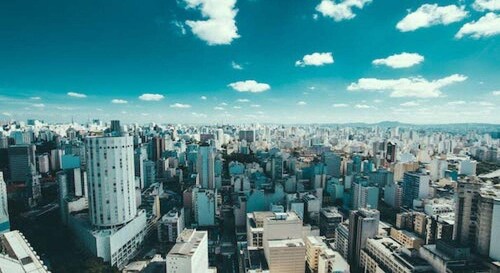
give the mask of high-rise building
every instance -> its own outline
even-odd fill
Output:
[[[10,230],[10,224],[8,208],[8,198],[6,184],[3,178],[3,174],[4,173],[0,172],[0,233],[2,233],[6,232]]]
[[[255,131],[253,130],[240,130],[239,133],[239,139],[240,141],[244,140],[249,143],[251,143],[255,142]]]
[[[466,160],[461,160],[459,161],[458,172],[459,174],[464,175],[472,176],[476,175],[476,173],[477,161],[468,159],[464,159]]]
[[[157,229],[158,231],[158,241],[162,243],[175,242],[180,233],[184,230],[184,216],[183,209],[174,208],[164,215],[158,223]]]
[[[179,236],[176,243],[167,255],[167,272],[172,273],[204,273],[215,272],[209,267],[208,254],[208,231],[198,231],[195,229],[185,229]]]
[[[151,141],[151,157],[149,158],[155,162],[162,158],[163,153],[165,150],[165,140],[163,137],[155,136],[157,137],[153,137]]]
[[[25,182],[28,176],[31,172],[31,166],[36,164],[35,159],[35,154],[36,146],[29,144],[24,144],[22,145],[15,145],[9,146],[8,151],[10,178],[11,182]]]
[[[366,180],[358,180],[353,183],[352,196],[352,210],[356,210],[360,208],[369,208],[378,209],[379,191],[379,187],[370,186]]]
[[[319,229],[320,227],[320,235],[324,236],[327,238],[334,238],[335,234],[335,231],[338,225],[343,222],[343,217],[336,207],[325,207],[321,209],[320,214]]]
[[[199,184],[202,188],[209,189],[215,189],[215,153],[213,147],[208,146],[200,146],[198,150],[197,161],[197,171],[199,178]]]
[[[462,244],[470,246],[472,250],[482,255],[487,256],[495,260],[500,260],[500,245],[495,241],[500,235],[499,219],[500,211],[500,190],[496,187],[482,183],[479,179],[473,177],[469,177],[458,181],[458,184],[455,203],[455,215],[454,238]]]
[[[48,269],[21,232],[16,230],[0,234],[0,272],[13,273],[51,273]]]
[[[357,272],[360,265],[360,259],[361,251],[366,245],[367,240],[376,236],[378,233],[380,214],[378,210],[361,208],[360,210],[351,211],[349,219],[349,229],[348,252],[347,258],[352,270],[353,271]]]
[[[331,152],[326,152],[323,156],[324,163],[326,164],[326,174],[334,177],[339,178],[341,175],[342,157],[339,155],[335,153]]]
[[[133,219],[137,214],[135,194],[134,162],[133,145],[133,138],[128,136],[121,137],[93,137],[87,138],[86,144],[87,144],[88,167],[89,201],[90,217],[91,221],[94,226],[106,228],[125,224]]]
[[[217,197],[217,192],[213,190],[200,188],[194,188],[192,192],[193,198],[192,196],[194,213],[195,220],[198,226],[215,226],[216,224]]]
[[[386,160],[391,163],[396,161],[397,152],[397,148],[396,144],[391,142],[387,142],[386,156]]]
[[[402,200],[403,206],[413,208],[413,200],[424,199],[429,196],[430,182],[430,177],[425,174],[417,172],[405,172],[403,179],[403,195]]]

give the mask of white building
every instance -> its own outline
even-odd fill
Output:
[[[11,273],[50,273],[45,266],[24,236],[23,234],[16,230],[1,234],[0,237],[0,272]]]
[[[179,210],[174,208],[164,215],[158,223],[158,240],[163,243],[168,242],[175,242],[178,236],[184,229],[184,209]]]
[[[122,225],[132,220],[137,214],[135,194],[135,178],[134,169],[133,138],[128,136],[121,137],[93,137],[87,138],[86,143],[88,170],[87,174],[88,178],[90,213],[91,221],[94,226],[101,227],[112,227]]]
[[[179,236],[175,245],[167,255],[167,272],[172,273],[205,273],[214,272],[214,269],[209,268],[208,257],[208,231],[198,231],[195,229],[185,229]]]
[[[476,173],[477,161],[468,159],[464,159],[459,161],[458,171],[460,171],[457,173],[469,176],[473,176],[477,174]]]
[[[7,193],[6,184],[3,178],[3,174],[4,173],[0,172],[0,233],[6,232],[10,230],[10,223],[8,209],[8,197]]]

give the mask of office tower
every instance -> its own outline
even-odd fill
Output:
[[[3,178],[3,172],[0,172],[0,233],[2,233],[6,232],[10,230],[10,224],[8,208],[8,198],[6,184]]]
[[[343,222],[343,217],[340,213],[336,207],[325,207],[321,209],[320,214],[320,223],[319,221],[320,234],[321,236],[325,236],[327,238],[334,238],[337,226]]]
[[[59,171],[56,176],[56,180],[58,184],[59,204],[60,217],[62,222],[66,224],[68,222],[67,217],[67,210],[65,206],[65,201],[68,196],[68,181],[67,174],[63,171]]]
[[[331,152],[328,152],[323,155],[324,161],[326,165],[326,174],[337,178],[341,177],[341,173],[342,157],[335,153]]]
[[[391,142],[387,142],[386,156],[386,160],[390,163],[395,162],[396,160],[397,153],[397,149],[396,144]]]
[[[132,220],[137,214],[135,194],[134,164],[133,147],[133,138],[128,136],[122,137],[91,137],[86,139],[88,161],[88,172],[90,215],[91,221],[94,226],[106,228],[124,224]]]
[[[177,239],[176,243],[167,255],[167,273],[204,273],[215,272],[209,268],[208,257],[208,231],[198,231],[195,229],[184,229]]]
[[[143,163],[143,170],[144,168],[142,180],[143,180],[143,188],[145,189],[149,188],[152,184],[156,182],[156,163],[150,160],[145,160]]]
[[[335,249],[341,254],[343,258],[347,259],[348,258],[349,234],[349,230],[348,221],[345,221],[338,226],[335,231]]]
[[[394,182],[394,173],[387,170],[387,169],[380,168],[375,171],[367,174],[369,178],[370,183],[376,185],[380,188],[385,187],[385,186]]]
[[[244,140],[248,143],[252,143],[255,142],[255,131],[253,130],[240,130],[239,133],[239,139],[240,141]]]
[[[455,216],[454,239],[465,245],[470,246],[472,250],[484,256],[489,256],[495,260],[500,260],[500,246],[495,240],[499,238],[500,234],[499,220],[500,210],[500,190],[496,187],[482,183],[478,178],[470,177],[458,181],[458,184],[455,203]]]
[[[197,157],[197,163],[196,165],[199,178],[199,184],[202,188],[209,189],[215,189],[215,153],[213,148],[209,146],[205,145],[199,147]]]
[[[193,204],[194,214],[195,220],[198,226],[215,226],[216,224],[215,219],[217,207],[217,193],[212,190],[208,189],[198,188],[194,188],[192,194],[193,192]]]
[[[477,175],[476,174],[477,161],[468,159],[464,159],[466,160],[460,160],[459,163],[458,169],[458,173],[462,175],[473,176]]]
[[[263,244],[263,234],[264,230],[263,225],[266,218],[274,216],[274,213],[269,211],[264,211],[260,212],[256,211],[257,212],[247,213],[246,217],[247,239],[248,249],[262,249],[264,245]]]
[[[165,139],[162,137],[155,136],[157,137],[153,137],[150,144],[151,146],[151,155],[150,159],[155,162],[162,158],[163,153],[165,150]]]
[[[52,171],[56,171],[60,169],[62,165],[62,156],[64,155],[64,151],[59,149],[52,149],[50,155],[50,159],[51,169]]]
[[[360,265],[360,259],[361,251],[366,245],[367,240],[376,236],[378,233],[380,214],[378,210],[361,208],[360,210],[351,211],[349,218],[349,229],[348,250],[348,254],[347,258],[350,265],[353,270],[351,271],[357,272]]]
[[[275,213],[274,216],[268,217],[264,219],[263,228],[263,237],[264,253],[269,265],[270,272],[277,273],[303,273],[305,270],[305,263],[304,259],[306,252],[306,248],[303,239],[303,228],[301,219],[294,213]]]
[[[38,156],[38,171],[43,174],[45,174],[49,172],[50,170],[49,155],[47,154],[43,154]]]
[[[445,177],[446,170],[448,169],[448,163],[445,159],[441,158],[433,158],[429,165],[430,173],[430,179],[434,181],[438,180],[444,177]]]
[[[158,241],[161,243],[168,243],[175,242],[180,233],[184,230],[184,212],[183,214],[184,209],[180,209],[174,208],[164,215],[160,220],[157,227],[158,233]]]
[[[122,131],[121,125],[119,120],[112,120],[111,122],[110,131],[116,135],[116,136],[120,136]]]
[[[355,179],[358,180],[353,183],[352,196],[352,210],[356,210],[360,208],[370,208],[377,209],[378,207],[379,191],[379,187],[370,186],[367,180],[361,179]]]
[[[22,233],[16,230],[0,234],[0,272],[11,273],[50,273],[38,255]]]
[[[360,174],[362,170],[362,157],[359,155],[354,155],[352,158],[352,172],[356,174]]]
[[[135,185],[142,189],[145,187],[144,184],[144,176],[145,178],[144,171],[144,161],[147,160],[147,147],[143,145],[138,146],[134,151],[134,162],[135,176],[139,178],[139,185]]]
[[[10,176],[10,180],[13,182],[25,182],[28,176],[31,172],[31,165],[36,164],[35,159],[35,152],[36,148],[35,145],[25,144],[27,145],[13,145],[8,148],[8,152]]]
[[[278,153],[274,155],[273,155],[271,159],[271,178],[273,181],[277,179],[282,179],[283,177],[284,172],[283,167],[284,161],[283,163],[283,158],[281,154],[282,153]]]
[[[37,173],[36,168],[34,164],[30,164],[29,172],[25,180],[25,184],[26,186],[25,190],[25,194],[27,205],[30,207],[36,207],[41,200],[42,196],[41,188],[40,179],[41,176]]]
[[[318,258],[318,269],[317,273],[331,273],[335,272],[342,273],[349,273],[350,271],[349,265],[345,259],[337,252],[329,248],[322,250]]]
[[[415,200],[428,198],[429,194],[430,180],[429,176],[421,173],[415,172],[405,172],[403,179],[403,196],[402,200],[403,202],[403,206],[413,208],[413,201]]]
[[[402,199],[403,189],[401,183],[402,182],[391,182],[393,183],[388,183],[384,188],[384,203],[394,208],[398,208],[401,207],[402,203]]]

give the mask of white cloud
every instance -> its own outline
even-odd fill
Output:
[[[257,81],[253,80],[248,80],[244,81],[240,81],[232,83],[231,82],[228,86],[239,92],[245,92],[258,93],[266,91],[270,89],[271,88],[269,84],[265,83],[258,83]]]
[[[500,10],[500,0],[476,0],[473,5],[474,9],[478,10],[479,11],[483,11],[487,10],[496,11]]]
[[[233,69],[238,70],[243,70],[243,66],[233,61],[232,61],[231,65]]]
[[[469,23],[464,24],[456,34],[455,37],[460,39],[461,38],[469,35],[474,38],[477,39],[484,37],[488,37],[500,34],[500,15],[496,15],[495,13],[490,12],[485,15],[477,20],[478,21],[473,21]]]
[[[243,107],[239,106],[233,106],[234,109],[241,109]]]
[[[201,96],[200,99],[203,100],[207,100],[207,97],[205,96]]]
[[[121,99],[115,99],[111,100],[111,103],[116,104],[127,104],[128,102],[128,101]]]
[[[222,111],[225,110],[223,107],[217,106],[213,108],[215,109],[214,110]]]
[[[436,80],[430,81],[420,77],[411,78],[389,79],[386,80],[373,78],[361,78],[356,82],[349,85],[347,89],[350,91],[362,90],[373,91],[391,91],[390,97],[417,97],[421,98],[438,97],[442,95],[441,88],[445,87],[454,83],[465,81],[468,77],[458,74],[454,74],[447,77]]]
[[[424,61],[424,57],[417,53],[410,53],[404,52],[399,54],[395,54],[383,59],[376,59],[371,62],[375,65],[385,65],[394,68],[407,68],[418,64]]]
[[[356,103],[355,108],[362,109],[367,109],[372,108],[371,106],[364,104],[357,104]]]
[[[37,96],[33,97],[30,97],[31,100],[41,100],[41,97]]]
[[[479,105],[484,106],[495,106],[495,104],[490,102],[484,101],[480,101],[482,102],[477,102]]]
[[[330,17],[337,21],[348,20],[352,19],[357,15],[353,12],[353,8],[361,9],[367,4],[371,3],[373,0],[342,0],[338,1],[326,0],[322,0],[321,3],[316,6],[316,10],[324,16]]]
[[[248,99],[237,99],[237,102],[244,103],[250,102],[250,100]]]
[[[496,91],[494,91],[491,93],[495,96],[500,96],[500,90]]]
[[[307,104],[307,103],[303,101],[299,101],[298,103],[297,101],[297,105],[302,106]]]
[[[71,97],[80,98],[85,98],[88,96],[82,93],[72,92],[68,92],[67,95]]]
[[[334,62],[334,60],[331,52],[320,53],[316,52],[311,54],[305,55],[302,59],[295,62],[295,66],[305,67],[306,66],[322,66],[326,64],[330,64]]]
[[[226,106],[229,105],[225,102],[222,102],[218,105],[222,106]]]
[[[147,101],[159,101],[165,98],[164,97],[164,96],[160,94],[145,93],[140,96],[139,97],[140,100]]]
[[[413,107],[418,106],[421,104],[415,101],[407,101],[409,102],[402,103],[399,105],[406,107]]]
[[[339,103],[337,104],[333,104],[332,106],[336,108],[347,107],[350,105],[343,103]]]
[[[198,118],[206,118],[207,116],[207,115],[202,113],[192,112],[191,114],[194,116]]]
[[[12,114],[8,112],[2,112],[2,115],[8,116],[8,117],[12,116]]]
[[[466,104],[466,102],[462,100],[458,101],[453,101],[446,103],[449,105],[462,105]]]
[[[172,21],[172,24],[179,30],[180,34],[185,35],[187,32],[185,26],[182,22],[178,21]]]
[[[230,44],[235,39],[239,38],[241,36],[236,32],[238,31],[235,20],[235,17],[238,11],[235,7],[236,0],[185,0],[188,8],[197,9],[201,11],[201,15],[207,20],[196,20],[198,21],[187,20],[186,24],[190,27],[192,32],[202,40],[206,41],[208,45],[219,45]]]
[[[372,101],[375,103],[381,103],[384,101],[380,99],[376,99]]]
[[[188,104],[176,103],[169,106],[172,108],[191,108],[191,105]]]
[[[76,108],[64,106],[57,106],[56,109],[64,111],[70,111],[75,109]]]
[[[250,107],[255,108],[259,108],[262,106],[258,104],[253,104],[251,105],[250,106]]]
[[[40,108],[44,108],[45,106],[45,104],[41,103],[37,103],[39,104],[32,104],[33,107]]]
[[[410,13],[399,22],[397,23],[396,28],[403,32],[413,31],[420,28],[424,28],[436,25],[447,25],[456,22],[460,21],[465,18],[469,14],[465,10],[463,6],[460,7],[455,5],[441,6],[436,5],[438,4],[424,4],[415,11]]]

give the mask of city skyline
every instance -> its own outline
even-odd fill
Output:
[[[498,35],[500,31],[499,5],[494,1],[401,1],[395,2],[371,0],[333,1],[296,1],[291,5],[285,1],[233,0],[220,1],[204,0],[156,1],[145,3],[123,2],[113,3],[55,1],[50,3],[33,3],[28,6],[16,2],[4,3],[0,9],[0,58],[3,64],[0,69],[0,121],[38,118],[51,122],[86,121],[93,118],[118,119],[127,122],[212,123],[340,123],[359,122],[374,123],[389,120],[418,124],[461,123],[500,123],[500,116],[496,115],[500,98]]]

